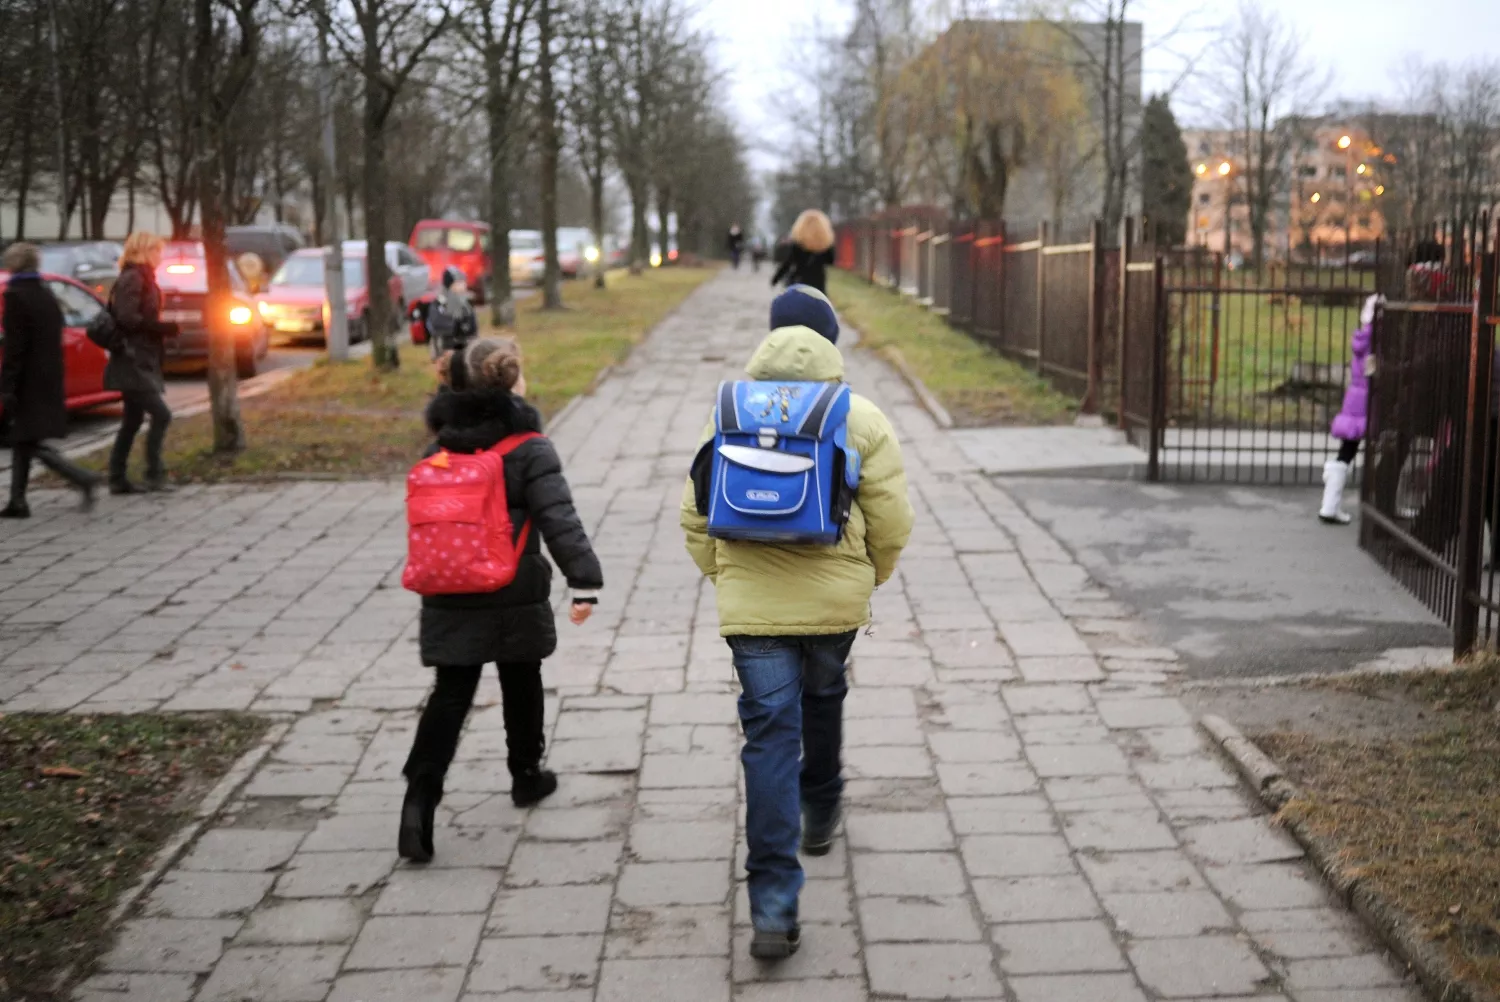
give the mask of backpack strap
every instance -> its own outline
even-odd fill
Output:
[[[503,458],[507,456],[520,446],[531,440],[545,437],[540,432],[524,432],[506,436],[489,451]],[[522,524],[517,535],[516,550],[517,554],[524,554],[529,538],[531,526],[531,519],[527,518]]]

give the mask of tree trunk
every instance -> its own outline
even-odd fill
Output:
[[[590,172],[590,190],[591,228],[598,253],[598,257],[594,263],[594,286],[600,290],[606,287],[605,273],[607,265],[607,252],[604,239],[604,177],[602,169],[598,173]]]
[[[543,309],[554,310],[562,308],[557,240],[557,183],[559,148],[556,117],[557,113],[553,89],[553,59],[551,49],[552,33],[550,0],[540,0],[538,15],[539,43],[538,67],[539,83],[539,136],[541,167],[540,190],[540,209],[544,248]]]
[[[649,237],[647,219],[647,186],[641,178],[627,178],[627,187],[631,196],[632,225],[629,269],[631,275],[640,275],[649,262]]]
[[[392,277],[384,251],[387,236],[385,148],[384,119],[381,96],[377,91],[380,68],[374,38],[367,38],[365,53],[365,84],[363,190],[367,252],[366,268],[369,292],[365,335],[371,339],[373,364],[376,369],[391,370],[399,368],[399,356],[393,334]]]
[[[658,242],[660,257],[663,267],[671,263],[669,226],[670,220],[670,200],[671,194],[669,186],[659,186],[657,192],[657,208],[659,232]]]
[[[16,189],[16,241],[24,241],[26,237],[26,227],[27,205],[33,170],[32,130],[28,127],[24,133],[22,143],[22,153]]]
[[[509,158],[504,115],[496,110],[493,98],[490,107],[489,149],[490,153],[489,213],[492,238],[492,287],[490,291],[492,321],[496,326],[513,327],[516,320],[515,304],[509,262],[510,249],[509,236],[511,217]]]
[[[207,289],[203,313],[209,336],[208,382],[214,454],[234,454],[244,449],[246,443],[237,394],[236,339],[229,317],[231,299],[224,240],[224,221],[221,161],[224,140],[221,117],[213,99],[213,69],[215,62],[213,0],[194,0],[196,45],[195,64],[197,83],[196,129],[198,136],[198,178]]]

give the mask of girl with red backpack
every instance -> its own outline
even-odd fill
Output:
[[[557,790],[557,776],[541,766],[544,743],[542,661],[556,650],[557,634],[550,602],[551,566],[540,550],[543,539],[572,591],[571,622],[580,626],[592,612],[602,580],[601,567],[575,508],[557,451],[541,433],[541,415],[526,400],[519,347],[509,339],[479,339],[439,360],[438,373],[443,386],[428,407],[426,419],[437,440],[407,481],[411,547],[404,584],[423,595],[419,642],[423,663],[435,669],[436,685],[422,713],[403,773],[409,781],[399,827],[398,852],[415,863],[432,859],[434,815],[485,663],[496,663],[500,680],[513,803],[520,808],[534,805]],[[483,561],[456,552],[456,544],[479,549],[481,541],[460,536],[477,525],[507,528]],[[455,518],[450,513],[466,496],[479,505],[486,490],[497,496],[504,491],[497,511]],[[465,581],[509,581],[495,590],[463,591]],[[457,481],[469,490],[441,494]]]

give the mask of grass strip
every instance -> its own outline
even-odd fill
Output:
[[[1070,423],[1078,402],[1052,388],[1045,380],[949,325],[942,317],[891,291],[870,284],[837,269],[829,275],[829,292],[842,317],[860,332],[863,346],[880,353],[894,347],[912,371],[948,410],[958,426],[1011,425],[1050,425]]]
[[[86,716],[60,714],[0,716],[0,998],[22,1002],[57,1002],[68,997],[66,986],[53,986],[57,976],[71,965],[83,972],[105,944],[107,916],[116,897],[132,885],[159,847],[189,818],[195,804],[264,730],[268,721],[243,715],[186,716],[174,715]]]

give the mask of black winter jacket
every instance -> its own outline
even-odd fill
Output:
[[[552,567],[541,551],[542,540],[573,590],[598,590],[603,584],[601,568],[577,512],[556,451],[549,439],[535,438],[517,447],[504,460],[506,496],[515,531],[528,519],[533,526],[514,582],[494,593],[423,597],[420,625],[420,650],[425,665],[459,666],[543,660],[555,651],[557,635],[550,599]],[[442,391],[430,402],[425,419],[437,438],[428,455],[440,448],[471,454],[494,446],[510,434],[541,430],[541,417],[531,405],[508,392],[489,390]]]
[[[105,389],[124,391],[153,390],[161,394],[165,388],[162,371],[163,339],[177,333],[177,324],[160,321],[161,293],[153,270],[145,264],[131,264],[124,268],[112,289],[109,307],[117,325],[119,348],[111,353],[104,377]]]
[[[799,284],[807,285],[826,293],[826,268],[834,263],[835,257],[833,248],[819,252],[813,252],[803,248],[800,244],[792,243],[786,258],[777,269],[771,280],[771,286],[775,286],[785,278],[788,285]]]
[[[33,442],[66,436],[67,422],[64,393],[64,368],[62,342],[63,316],[55,297],[37,275],[16,274],[6,285],[3,298],[4,353],[0,368],[0,395],[5,411],[0,423],[9,423],[12,442]]]

